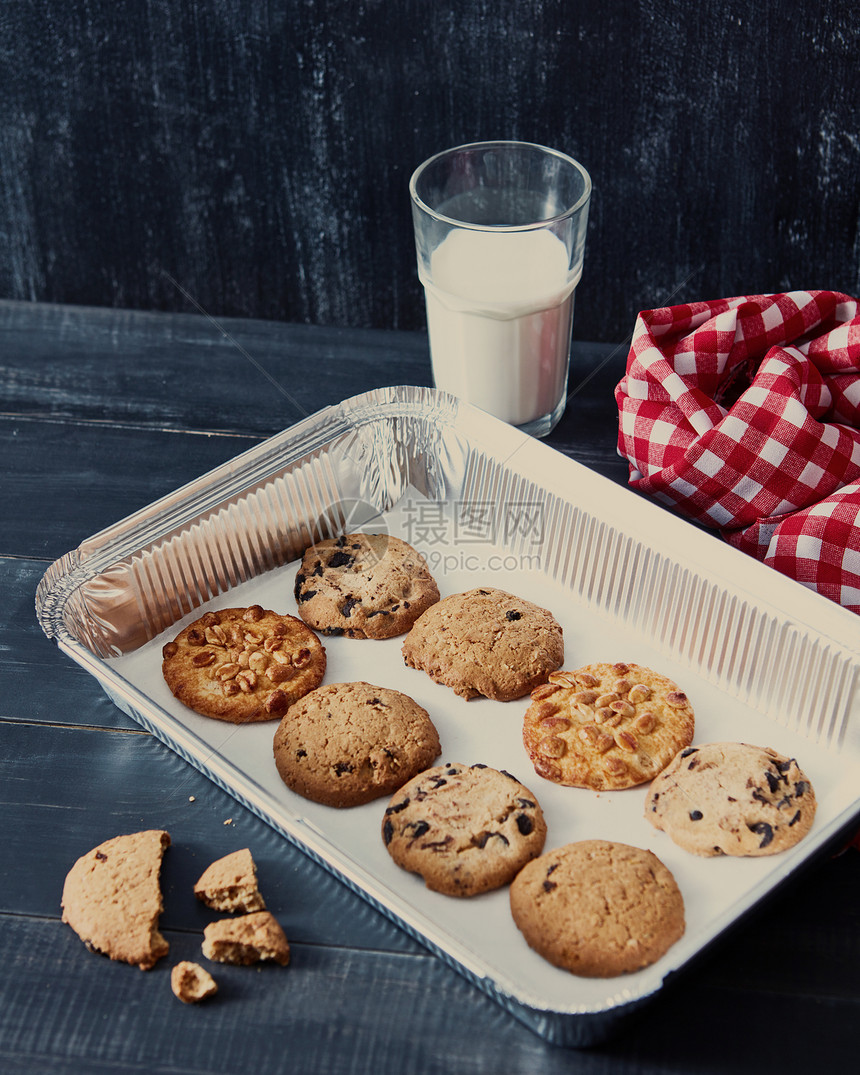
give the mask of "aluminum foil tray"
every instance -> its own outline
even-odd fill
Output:
[[[84,542],[48,568],[35,600],[41,627],[68,655],[92,673],[116,705],[420,940],[537,1033],[558,1044],[587,1045],[607,1037],[622,1018],[662,992],[670,978],[816,853],[826,851],[860,812],[857,620],[851,614],[561,454],[476,410],[430,388],[401,387],[373,391],[329,407]],[[393,864],[379,836],[385,799],[345,811],[310,803],[283,786],[271,757],[275,722],[238,727],[200,717],[174,700],[161,677],[161,646],[207,607],[251,604],[296,613],[293,589],[298,557],[314,539],[357,529],[382,529],[405,538],[425,554],[444,595],[479,585],[494,585],[549,607],[565,630],[565,668],[597,660],[640,662],[673,677],[689,695],[696,713],[696,742],[738,740],[772,747],[797,758],[816,788],[819,804],[814,829],[796,848],[771,857],[700,859],[681,850],[643,818],[645,788],[602,794],[552,785],[535,775],[521,744],[522,717],[528,702],[465,701],[402,662],[401,638],[375,642],[326,637],[327,682],[361,679],[403,690],[427,709],[440,732],[444,761],[488,764],[512,772],[538,796],[548,821],[547,849],[578,839],[607,838],[649,848],[671,869],[685,898],[687,933],[657,964],[636,973],[611,979],[583,979],[553,967],[528,948],[511,919],[506,889],[469,899],[445,898]]]

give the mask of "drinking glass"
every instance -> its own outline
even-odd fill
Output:
[[[487,141],[458,146],[432,156],[415,170],[409,183],[420,281],[424,287],[434,384],[536,437],[547,435],[561,418],[566,404],[575,289],[582,275],[591,181],[586,169],[569,155],[540,145],[516,141]]]

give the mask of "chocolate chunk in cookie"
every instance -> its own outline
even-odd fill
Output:
[[[101,844],[77,860],[66,877],[62,897],[62,920],[70,925],[89,949],[106,955],[115,960],[137,965],[143,970],[148,970],[169,951],[168,943],[158,930],[158,919],[163,908],[159,877],[163,853],[170,843],[170,835],[161,829],[118,836]]]
[[[775,854],[795,845],[810,831],[816,812],[816,798],[811,784],[793,758],[788,758],[771,749],[740,743],[708,743],[682,750],[650,786],[644,816],[657,828],[666,832],[676,844],[695,855],[761,856]]]
[[[392,797],[382,822],[382,838],[395,863],[423,877],[428,888],[452,896],[472,896],[508,884],[523,865],[541,853],[547,832],[543,813],[533,793],[508,773],[482,765],[467,766],[455,763],[432,768],[418,775]]]
[[[294,590],[300,616],[308,624],[323,634],[365,639],[385,639],[404,633],[425,610],[439,599],[439,591],[423,557],[405,541],[389,535],[354,533],[318,542],[305,552],[296,578]]]
[[[654,963],[685,933],[683,897],[670,871],[652,852],[624,844],[603,840],[588,840],[553,849],[525,866],[510,886],[510,902],[513,919],[529,945],[548,961],[579,976],[604,978],[632,972]]]
[[[548,683],[532,691],[532,703],[524,716],[523,743],[538,775],[558,784],[600,790],[627,788],[645,783],[658,774],[678,752],[693,740],[695,717],[687,696],[670,679],[645,667],[623,663],[595,663],[573,671],[560,671],[550,675]]]
[[[439,735],[426,710],[402,692],[359,681],[327,685],[314,690],[289,709],[278,727],[274,741],[274,757],[279,774],[288,787],[311,800],[335,807],[352,807],[391,794],[437,758],[440,751]]]
[[[227,608],[209,612],[182,630],[176,638],[163,647],[163,675],[173,694],[184,704],[205,716],[233,723],[256,722],[281,718],[290,705],[322,682],[326,666],[325,650],[316,635],[296,617],[264,610],[258,604],[245,608]]]
[[[562,664],[564,650],[562,629],[549,611],[512,594],[494,588],[479,588],[444,598],[429,609],[417,620],[401,647],[406,665],[425,671],[434,681],[450,687],[460,696],[469,699],[482,695],[498,701],[514,700],[525,695]]]

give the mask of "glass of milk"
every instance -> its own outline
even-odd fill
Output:
[[[439,153],[420,165],[409,180],[419,273],[424,286],[434,384],[537,437],[548,435],[565,409],[575,290],[582,272],[591,180],[583,166],[566,154],[535,144],[515,141],[493,141],[463,145]]]

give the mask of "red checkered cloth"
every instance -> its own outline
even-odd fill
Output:
[[[702,524],[720,531],[730,543],[857,613],[860,607],[860,302],[846,295],[827,291],[797,291],[694,303],[642,312],[637,319],[625,374],[615,391],[619,412],[619,452],[630,461],[630,484]]]

